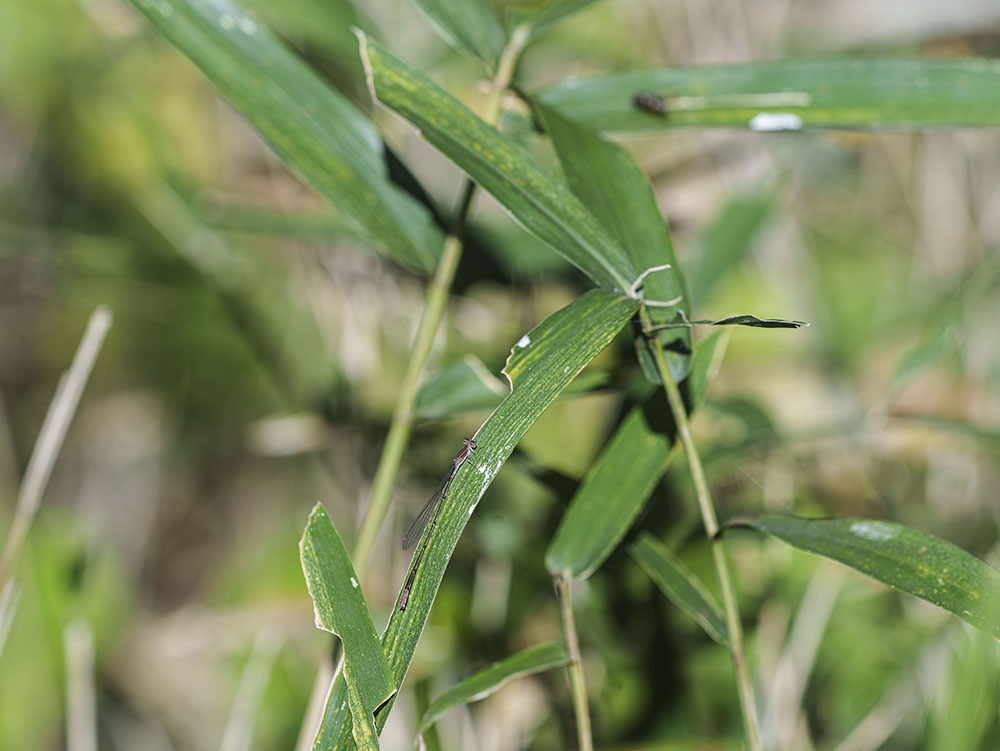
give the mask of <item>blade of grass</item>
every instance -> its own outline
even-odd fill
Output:
[[[805,519],[783,514],[738,517],[726,523],[725,528],[746,527],[779,539],[797,548],[840,562],[892,588],[912,595],[943,608],[976,627],[1000,639],[1000,572],[979,558],[940,538],[891,522],[867,519]]]
[[[639,132],[684,127],[729,127],[767,130],[783,126],[794,129],[837,128],[925,129],[929,127],[979,127],[1000,125],[1000,110],[993,105],[1000,97],[1000,62],[984,59],[945,60],[862,60],[792,61],[652,69],[571,78],[537,92],[540,101],[601,132]],[[662,103],[663,113],[654,113],[635,105],[636,94],[650,94]]]
[[[602,564],[628,532],[668,465],[678,433],[672,418],[653,404],[635,406],[626,416],[591,467],[568,507],[546,552],[545,563],[551,573],[574,578],[586,579]],[[696,350],[687,386],[692,411],[703,401],[711,375],[718,370],[727,340],[719,332],[705,339]]]
[[[432,22],[447,42],[462,49],[483,61],[491,70],[495,68],[506,42],[505,31],[491,8],[485,0],[462,0],[458,2],[451,0],[414,0],[415,4]]]
[[[674,252],[668,227],[660,212],[649,181],[631,154],[624,148],[603,138],[599,134],[543,105],[535,108],[552,140],[571,189],[622,248],[635,267],[645,273],[642,283],[642,295],[652,320],[658,325],[682,321],[691,316],[689,296]],[[690,332],[681,329],[663,335],[669,361],[678,382],[686,377],[690,363],[689,354],[692,348]],[[655,384],[659,378],[644,339],[640,338],[638,350],[644,373]]]
[[[547,643],[531,647],[476,672],[433,700],[423,715],[419,729],[421,734],[446,712],[455,707],[482,700],[493,694],[512,680],[566,665],[569,661],[569,656],[564,645],[557,643]]]
[[[634,315],[638,302],[632,298],[617,296],[602,290],[591,290],[566,307],[550,316],[522,338],[512,350],[504,371],[513,386],[511,392],[475,435],[478,445],[476,457],[478,468],[462,467],[441,505],[435,532],[429,543],[405,611],[394,610],[382,641],[394,679],[401,683],[408,667],[448,561],[464,528],[482,496],[522,436],[589,361],[605,348]],[[350,736],[350,720],[341,707],[347,696],[343,680],[337,678],[331,691],[315,746],[318,751],[343,747]],[[385,723],[387,711],[383,709],[376,718],[379,728]]]
[[[699,623],[708,635],[722,646],[726,646],[728,640],[725,622],[718,607],[700,581],[659,541],[645,532],[638,542],[630,547],[630,552],[667,598]]]
[[[335,207],[357,236],[412,271],[426,272],[433,268],[440,251],[442,238],[427,212],[388,180],[382,156],[382,143],[369,119],[348,100],[327,85],[263,26],[232,0],[128,0],[152,27],[200,69],[212,85],[256,128],[283,162],[307,181]]]
[[[108,308],[101,306],[90,316],[80,344],[69,369],[60,381],[45,417],[22,480],[16,506],[0,560],[0,605],[8,607],[18,600],[14,596],[13,579],[25,540],[40,504],[49,479],[85,386],[112,321],[112,314]],[[0,624],[8,623],[12,615],[0,610]]]
[[[598,284],[614,291],[627,292],[637,275],[633,263],[561,180],[538,167],[525,151],[419,72],[389,53],[372,39],[358,32],[370,88],[374,97],[418,128],[424,137],[479,185],[493,195],[515,218]],[[524,44],[526,34],[515,31],[510,42]]]
[[[343,645],[344,661],[343,670],[347,683],[354,738],[360,748],[378,748],[377,735],[374,729],[374,711],[395,694],[397,685],[393,678],[354,570],[339,536],[322,506],[318,504],[314,507],[300,543],[300,557],[310,595],[313,601],[317,627],[339,636]]]

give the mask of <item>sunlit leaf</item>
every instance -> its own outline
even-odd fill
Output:
[[[348,688],[348,700],[354,728],[354,739],[360,749],[378,749],[377,733],[374,726],[374,712],[396,692],[396,686],[351,562],[339,536],[321,504],[314,507],[300,543],[300,557],[309,592],[313,601],[317,627],[338,635],[343,643],[345,662],[343,670]]]
[[[382,641],[393,678],[401,682],[409,664],[449,559],[464,528],[486,490],[518,442],[544,411],[591,359],[604,349],[636,313],[639,301],[600,290],[591,290],[566,307],[551,315],[521,338],[513,347],[504,370],[513,389],[475,435],[478,445],[474,464],[463,465],[441,503],[437,524],[419,568],[405,612],[395,607]],[[329,695],[315,749],[338,749],[349,737],[349,716],[345,711],[346,689],[339,679]],[[376,723],[381,728],[387,713],[384,709],[376,716]]]
[[[633,157],[626,149],[603,138],[597,133],[544,106],[538,106],[537,110],[555,147],[571,189],[600,222],[644,276],[641,290],[652,321],[658,324],[684,320],[690,313],[686,286],[675,256],[668,228],[659,210],[650,183]],[[687,354],[677,354],[676,350],[691,352],[691,336],[685,329],[678,329],[665,337],[671,369],[677,382],[686,377],[690,359]],[[653,383],[660,382],[653,357],[644,345],[638,348],[644,371]],[[680,343],[668,346],[674,340]]]
[[[935,604],[996,637],[1000,637],[1000,572],[975,556],[942,539],[891,522],[866,519],[805,519],[783,514],[766,514],[758,516],[739,517],[728,522],[724,528],[748,527],[777,538],[797,548],[838,561],[887,585]]]
[[[373,96],[417,127],[425,138],[503,205],[517,221],[546,242],[599,285],[618,292],[626,292],[637,276],[634,265],[588,210],[560,179],[538,167],[524,151],[419,72],[386,51],[378,44],[360,32],[361,51]]]

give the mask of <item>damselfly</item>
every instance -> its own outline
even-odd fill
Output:
[[[452,468],[443,478],[403,537],[401,546],[405,551],[416,543],[430,520],[430,526],[422,544],[414,559],[411,569],[400,597],[399,605],[401,612],[406,607],[417,570],[435,528],[440,507],[460,467],[477,448],[477,443],[474,439],[464,438],[463,447],[454,458]]]

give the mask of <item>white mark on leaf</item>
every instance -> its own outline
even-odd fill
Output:
[[[522,349],[528,347],[531,343],[530,337],[526,333],[518,341],[516,346]]]
[[[877,521],[858,521],[851,524],[850,531],[855,535],[869,540],[878,541],[884,541],[893,539],[898,535],[897,530],[888,524]]]
[[[761,112],[752,118],[749,122],[750,129],[757,132],[788,131],[796,131],[801,129],[803,124],[802,118],[797,114],[785,112],[783,113],[771,113]]]

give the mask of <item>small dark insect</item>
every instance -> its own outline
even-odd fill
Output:
[[[649,92],[639,92],[634,95],[632,100],[634,105],[640,109],[644,110],[653,114],[664,116],[668,115],[668,109],[662,96]]]

